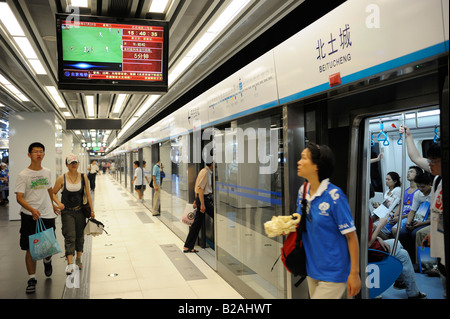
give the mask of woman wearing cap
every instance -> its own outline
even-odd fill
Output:
[[[83,197],[85,194],[92,211],[91,218],[95,217],[91,198],[89,190],[89,182],[87,176],[78,172],[78,168],[79,162],[77,156],[73,154],[69,154],[66,158],[66,165],[69,171],[57,178],[53,189],[55,202],[58,203],[61,210],[62,232],[65,239],[65,253],[68,265],[65,273],[70,274],[73,270],[73,256],[77,251],[76,265],[81,269],[82,267],[81,258],[83,250],[84,240],[84,229],[86,224],[86,220],[81,209],[83,202]],[[61,201],[58,200],[56,194],[62,189]]]

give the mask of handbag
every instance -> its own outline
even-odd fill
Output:
[[[301,276],[300,280],[295,284],[296,288],[305,279],[307,275],[306,262],[306,255],[302,239],[302,233],[306,231],[307,201],[306,199],[307,185],[306,181],[303,185],[302,210],[302,216],[298,227],[296,231],[289,234],[285,241],[281,250],[281,258],[285,268],[295,276]]]
[[[295,283],[295,287],[297,287],[305,280],[307,275],[306,262],[306,255],[302,239],[302,233],[307,231],[306,230],[307,202],[306,198],[307,186],[306,181],[303,185],[302,210],[302,216],[298,225],[297,223],[297,228],[295,232],[290,232],[282,246],[281,251],[281,255],[277,259],[272,267],[271,272],[281,256],[281,258],[285,268],[291,273],[295,276],[301,276],[297,283]]]
[[[87,199],[85,188],[84,178],[84,174],[81,174],[82,182],[82,186],[84,190],[83,193],[83,201],[82,205],[81,210],[85,218],[90,218],[91,216],[91,208]]]
[[[40,260],[58,253],[61,253],[62,251],[56,239],[55,234],[53,228],[47,229],[46,228],[41,218],[39,218],[36,223],[36,231],[34,235],[29,235],[29,248],[31,256],[34,260]]]
[[[197,213],[197,208],[194,208],[193,205],[188,203],[185,208],[181,221],[185,224],[191,226],[194,221],[196,213]]]
[[[105,225],[101,222],[93,218],[90,218],[87,223],[84,229],[84,234],[87,235],[91,235],[95,237],[96,236],[100,235],[104,232],[108,234],[104,229]]]

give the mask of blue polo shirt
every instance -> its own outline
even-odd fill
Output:
[[[346,234],[356,230],[348,202],[347,198],[340,188],[332,184],[327,179],[322,181],[316,193],[312,198],[309,194],[309,183],[306,198],[308,202],[309,210],[307,215],[306,226],[307,231],[303,234],[303,238],[306,255],[307,263],[306,263],[308,276],[314,279],[319,280],[333,282],[347,282],[348,276],[350,272],[350,258],[347,241],[345,235]],[[303,185],[299,190],[297,206],[297,212],[302,216],[301,206],[301,202],[303,195]]]
[[[159,186],[161,185],[160,172],[160,166],[157,164],[155,164],[152,171],[152,175],[156,176],[155,177],[156,184]]]

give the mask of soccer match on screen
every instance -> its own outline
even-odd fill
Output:
[[[63,60],[66,61],[93,62],[122,63],[122,29],[78,26],[63,25],[62,31],[63,55]]]

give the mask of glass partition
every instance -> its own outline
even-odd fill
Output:
[[[264,232],[264,223],[274,216],[283,215],[283,184],[282,141],[283,137],[281,113],[272,112],[263,114],[250,118],[239,119],[224,127],[219,128],[215,133],[215,157],[217,170],[215,187],[216,227],[216,252],[218,263],[218,272],[235,285],[249,292],[245,295],[254,298],[285,298],[284,269],[281,263],[271,271],[272,265],[279,256],[283,238],[269,238]]]

